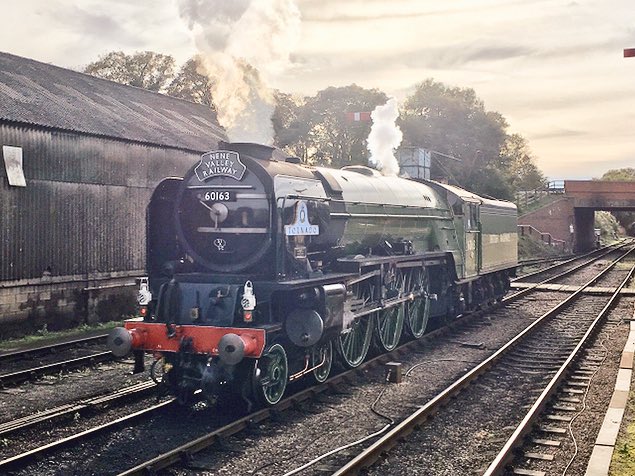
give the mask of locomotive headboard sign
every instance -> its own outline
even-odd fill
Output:
[[[222,150],[208,152],[202,155],[200,163],[196,166],[194,171],[199,181],[203,182],[213,177],[224,176],[231,177],[238,181],[242,179],[247,167],[241,161],[238,152]]]
[[[312,236],[319,235],[319,225],[313,225],[309,222],[307,205],[305,201],[301,200],[297,202],[295,210],[295,215],[293,223],[289,225],[285,225],[285,234],[288,236]]]

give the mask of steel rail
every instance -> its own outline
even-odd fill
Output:
[[[539,270],[521,276],[514,279],[513,282],[522,282],[524,279],[539,275],[566,265],[578,260],[586,258],[597,253],[592,259],[582,264],[583,266],[596,260],[612,252],[620,249],[629,244],[631,242],[624,240],[615,244],[609,245],[599,249],[593,250],[584,254],[576,256],[567,260]],[[577,266],[575,269],[579,269],[581,266]],[[523,266],[520,262],[518,266]]]
[[[108,351],[98,353],[67,360],[55,363],[48,364],[0,375],[0,387],[4,387],[8,383],[15,384],[30,380],[40,376],[72,368],[78,368],[89,364],[108,361],[114,358],[112,352]]]
[[[518,267],[524,267],[531,266],[539,264],[551,263],[555,261],[566,261],[588,255],[586,254],[580,255],[575,255],[573,254],[540,258],[535,258],[523,259],[518,261]]]
[[[9,421],[0,423],[0,438],[9,434],[41,423],[58,419],[68,415],[80,414],[99,405],[109,404],[122,400],[126,400],[136,395],[140,395],[148,392],[157,385],[152,381],[147,381],[129,386],[108,394],[95,396],[90,398],[84,399],[76,403],[71,403],[63,405],[57,407]]]
[[[605,251],[601,254],[570,269],[562,272],[537,283],[528,283],[532,285],[518,291],[509,296],[505,297],[501,302],[505,303],[511,302],[521,297],[542,285],[558,279],[572,274],[582,268],[615,251],[617,251],[631,243],[627,242],[616,247]],[[543,271],[556,268],[566,263],[560,263],[541,271]]]
[[[173,398],[164,402],[160,403],[126,416],[122,417],[110,422],[70,436],[0,461],[0,474],[17,467],[23,467],[34,461],[34,458],[41,457],[51,452],[65,447],[96,435],[111,429],[132,424],[134,421],[147,416],[171,405],[175,404],[177,399]]]
[[[80,346],[81,345],[94,343],[100,340],[105,340],[108,336],[108,334],[101,334],[93,336],[80,338],[31,348],[27,348],[7,351],[5,352],[0,352],[0,361],[14,360],[32,354],[40,354],[51,353],[64,348]]]
[[[541,416],[546,406],[557,391],[586,344],[597,332],[601,321],[603,321],[618,298],[621,290],[632,278],[635,273],[635,265],[633,265],[628,274],[617,288],[609,300],[591,324],[582,338],[543,391],[532,406],[514,432],[509,438],[501,450],[482,476],[493,476],[502,474],[506,467],[513,459],[515,449],[520,446],[524,437],[532,431],[532,426]]]
[[[506,344],[480,364],[475,367],[420,408],[391,429],[374,443],[364,450],[333,474],[333,476],[340,476],[357,474],[379,459],[381,455],[395,446],[404,438],[421,425],[443,406],[449,403],[452,398],[475,381],[479,377],[484,374],[527,337],[545,324],[555,315],[566,307],[574,300],[582,295],[584,289],[590,286],[607,273],[620,261],[635,250],[634,247],[615,260],[606,268],[557,305],[538,318]]]

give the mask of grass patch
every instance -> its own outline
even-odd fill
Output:
[[[5,351],[23,347],[34,347],[47,344],[53,342],[66,338],[79,337],[88,332],[107,331],[117,326],[122,325],[122,321],[109,321],[111,322],[99,323],[93,325],[83,324],[74,328],[60,331],[50,332],[45,326],[34,334],[29,335],[16,339],[11,339],[0,341],[0,351]]]
[[[635,391],[631,391],[629,397],[623,422],[615,446],[609,471],[609,476],[635,476]]]
[[[555,257],[563,254],[560,249],[549,245],[539,240],[525,236],[519,235],[518,240],[518,256],[519,260],[526,259],[539,258],[543,257],[544,258]]]

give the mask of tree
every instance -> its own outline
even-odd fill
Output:
[[[200,71],[203,71],[200,58],[196,56],[187,61],[181,68],[168,87],[166,93],[171,96],[187,100],[191,102],[207,105],[215,109],[212,96],[212,82],[209,77]]]
[[[515,191],[544,189],[547,185],[547,179],[536,165],[528,145],[526,139],[519,134],[511,134],[506,137],[506,140],[501,150],[502,163],[505,163],[504,168],[505,174],[508,178],[511,186]]]
[[[604,173],[599,180],[608,181],[635,181],[635,168],[622,168],[620,169],[612,169]],[[629,231],[629,234],[635,234],[635,212],[619,211],[612,212],[623,227]]]
[[[175,61],[171,56],[149,51],[137,52],[129,56],[121,51],[113,51],[101,57],[96,61],[87,65],[83,72],[109,80],[154,91],[160,91],[164,89],[174,74]]]
[[[314,96],[304,98],[304,101],[292,104],[288,95],[278,95],[278,103],[277,112],[274,116],[274,127],[277,145],[285,146],[289,150],[301,152],[300,156],[308,163],[327,164],[336,167],[354,164],[368,164],[368,152],[366,148],[366,140],[370,131],[371,122],[351,122],[347,120],[346,112],[364,112],[371,111],[377,106],[386,102],[388,96],[376,89],[365,89],[354,84],[343,87],[330,87],[320,91]]]
[[[495,190],[503,194],[498,198],[511,198],[511,187],[504,183],[505,175],[493,171],[500,171],[509,165],[507,157],[500,153],[506,138],[507,122],[501,114],[485,110],[483,103],[470,88],[453,88],[429,79],[417,85],[414,92],[405,101],[401,116],[401,125],[404,135],[404,143],[436,151],[458,158],[462,162],[435,160],[432,166],[432,174],[438,176],[450,176],[462,186],[474,191],[488,194],[486,190]]]
[[[600,179],[604,181],[635,181],[635,168],[622,168],[620,169],[612,169],[604,173]]]
[[[305,162],[308,162],[310,145],[309,140],[309,131],[311,127],[307,111],[304,98],[297,98],[290,94],[277,91],[274,94],[276,105],[271,119],[273,126],[275,135],[274,140],[275,145],[300,158]]]

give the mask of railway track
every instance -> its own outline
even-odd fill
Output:
[[[56,374],[62,372],[87,366],[91,366],[95,364],[112,360],[114,357],[110,351],[90,353],[89,355],[68,359],[61,361],[29,368],[12,372],[0,374],[0,388],[9,385],[15,385],[27,381],[34,380],[39,377],[46,375]]]
[[[626,283],[633,277],[635,266],[631,268],[615,291],[599,305],[596,298],[583,295],[584,289],[589,287],[610,271],[623,258],[633,253],[631,249],[562,302],[543,315],[505,346],[438,395],[427,404],[402,421],[374,443],[345,464],[334,475],[357,474],[374,463],[384,454],[417,429],[421,430],[426,421],[465,389],[487,373],[497,372],[490,382],[489,391],[501,391],[501,406],[509,392],[509,382],[505,382],[500,388],[495,388],[496,378],[514,373],[523,377],[510,385],[518,385],[526,391],[523,398],[512,403],[511,410],[529,406],[529,410],[522,418],[497,455],[484,472],[487,476],[502,474],[513,457],[515,449],[520,446],[524,436],[530,432],[532,426],[543,413],[551,398],[566,378],[572,366],[580,356],[587,343],[594,334]],[[541,387],[545,388],[532,398],[532,392]],[[548,379],[546,387],[541,383]]]
[[[538,283],[553,282],[555,279],[567,276],[625,247],[629,245],[630,241],[624,241],[616,245],[611,245],[577,256],[571,258],[542,269],[523,275],[513,280],[514,283],[522,282],[523,283]]]
[[[93,351],[86,355],[76,356],[48,363],[40,363],[36,365],[7,372],[0,373],[0,388],[10,385],[16,385],[26,381],[34,380],[45,375],[50,375],[99,363],[109,361],[114,358],[110,351]],[[66,341],[43,346],[0,353],[0,362],[4,367],[11,366],[18,366],[22,363],[37,359],[45,360],[51,356],[55,359],[59,358],[63,352],[79,350],[83,352],[87,346],[98,345],[105,342],[107,334],[99,335]]]
[[[97,335],[63,341],[41,346],[0,352],[0,363],[2,363],[45,355],[58,352],[62,350],[88,345],[100,343],[105,343],[108,336],[107,333]]]
[[[195,454],[210,446],[214,445],[259,423],[275,417],[286,410],[295,408],[303,402],[313,399],[330,391],[337,392],[339,387],[353,381],[373,367],[380,366],[391,360],[398,360],[401,356],[418,352],[426,347],[430,342],[437,341],[441,337],[458,331],[463,327],[478,325],[479,315],[472,315],[464,318],[448,327],[439,329],[417,341],[412,341],[401,347],[392,353],[379,356],[369,362],[363,367],[338,375],[331,379],[324,385],[303,390],[296,394],[284,399],[279,405],[272,409],[265,409],[218,428],[187,443],[171,449],[122,473],[123,474],[144,474],[162,469],[191,458]],[[92,437],[97,434],[134,424],[148,414],[139,412],[139,414],[131,419],[118,419],[115,425],[106,425],[103,429],[87,432],[74,436],[70,441],[79,442]],[[18,468],[32,460],[33,455],[38,453],[29,452],[25,455],[18,455],[0,463],[0,472],[5,468]],[[505,305],[521,301],[529,295],[535,286],[513,294],[504,300]],[[68,447],[66,440],[55,445],[48,445],[42,452],[45,454]],[[553,277],[540,282],[547,282],[551,279],[558,279]]]
[[[0,473],[17,470],[51,453],[62,450],[109,431],[115,431],[119,428],[131,425],[140,420],[155,414],[171,406],[176,405],[176,399],[170,399],[165,401],[128,415],[61,439],[24,452],[0,461]]]
[[[80,401],[66,404],[29,415],[10,421],[0,423],[0,438],[6,437],[11,434],[41,424],[55,422],[62,419],[71,417],[76,418],[96,409],[103,406],[116,404],[128,401],[136,397],[147,395],[155,389],[156,385],[153,381],[147,381],[129,386],[104,395],[100,395],[84,399]]]

